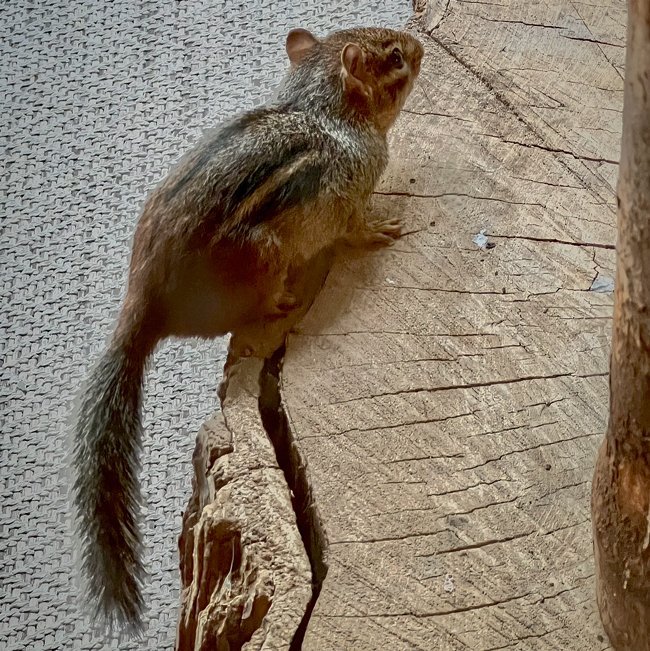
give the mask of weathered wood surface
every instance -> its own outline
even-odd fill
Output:
[[[278,466],[274,450],[263,427],[258,406],[261,360],[248,359],[240,361],[232,372],[222,398],[223,412],[214,415],[199,431],[193,460],[195,473],[192,497],[183,518],[183,534],[179,543],[182,590],[176,651],[247,649],[287,649],[311,599],[311,568],[298,530],[283,470]]]
[[[622,149],[618,193],[617,288],[616,286],[612,343],[609,423],[606,437],[600,448],[593,481],[592,508],[598,600],[604,626],[615,651],[650,651],[650,282],[650,0],[629,0]]]
[[[336,265],[315,306],[288,343],[281,388],[285,412],[308,465],[312,491],[328,538],[329,572],[308,627],[304,650],[351,649],[513,651],[564,649],[591,651],[609,648],[596,614],[589,504],[590,482],[597,446],[606,425],[615,236],[615,187],[621,127],[625,17],[625,2],[486,2],[447,0],[422,4],[413,27],[420,30],[427,53],[417,87],[392,137],[392,163],[376,197],[376,211],[403,217],[408,233],[390,251]]]

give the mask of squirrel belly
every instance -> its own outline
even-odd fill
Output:
[[[401,235],[399,220],[370,221],[363,211],[388,160],[386,133],[397,117],[419,73],[424,48],[407,32],[376,28],[360,28],[335,32],[320,40],[306,30],[292,30],[285,40],[290,69],[272,104],[245,113],[202,139],[148,197],[134,236],[127,293],[111,343],[90,375],[79,410],[74,439],[74,498],[78,535],[82,550],[82,568],[94,612],[99,622],[137,632],[142,629],[144,567],[142,561],[142,539],[139,527],[142,384],[147,362],[159,341],[170,336],[212,338],[264,320],[284,316],[298,305],[288,279],[300,273],[301,265],[340,241],[367,249],[390,245]]]

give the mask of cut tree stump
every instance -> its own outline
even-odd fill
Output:
[[[618,192],[618,253],[611,363],[610,414],[607,436],[601,447],[594,477],[592,503],[599,604],[604,626],[616,651],[650,651],[650,0],[630,0],[629,7],[622,150]]]
[[[294,608],[304,607],[305,615],[282,643],[266,644],[262,632],[242,649],[485,651],[601,651],[609,648],[596,609],[590,514],[591,475],[608,414],[608,366],[615,266],[616,198],[623,90],[626,9],[623,0],[591,3],[541,2],[420,1],[410,28],[417,31],[427,51],[418,83],[391,137],[392,160],[374,199],[374,213],[402,217],[406,235],[390,250],[336,262],[312,309],[287,340],[283,369],[268,363],[261,390],[262,416],[288,484],[280,514],[292,503],[315,589],[305,606],[304,579]],[[248,337],[267,337],[267,332],[235,336],[225,395],[238,371],[234,359]],[[284,612],[272,605],[258,630],[274,628]],[[247,525],[264,537],[267,526],[249,511]],[[328,271],[322,268],[309,288],[313,294]],[[258,454],[235,444],[233,455]],[[241,648],[224,644],[184,648]],[[246,436],[247,425],[233,434],[238,441]],[[278,626],[295,627],[294,615]],[[284,332],[268,335],[274,346]],[[199,588],[185,583],[186,596]],[[296,536],[285,549],[294,554]]]

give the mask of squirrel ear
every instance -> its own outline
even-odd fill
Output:
[[[343,68],[343,77],[346,87],[350,88],[365,89],[364,76],[364,58],[362,49],[355,43],[346,44],[341,53],[341,61]]]
[[[292,64],[298,64],[310,49],[320,41],[316,38],[312,33],[305,29],[297,28],[289,31],[286,40],[286,49],[289,59]]]

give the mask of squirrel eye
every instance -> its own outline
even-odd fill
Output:
[[[403,59],[401,50],[398,48],[394,48],[390,55],[389,61],[393,67],[400,68],[403,64]]]

